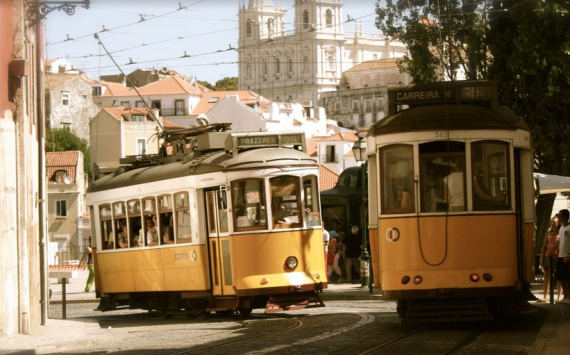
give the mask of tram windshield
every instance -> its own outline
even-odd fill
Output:
[[[397,145],[381,149],[382,169],[383,169],[382,180],[383,189],[382,210],[386,214],[409,213],[414,212],[415,200],[415,195],[413,179],[413,146],[409,145]]]

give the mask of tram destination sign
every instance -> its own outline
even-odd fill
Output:
[[[237,148],[249,148],[267,146],[280,146],[303,145],[303,134],[299,133],[300,134],[250,134],[242,136],[235,136],[236,144],[235,144]]]
[[[438,103],[443,104],[458,104],[470,102],[492,102],[496,100],[498,96],[497,83],[492,81],[482,81],[478,82],[471,81],[461,82],[438,83],[388,87],[390,115],[396,113],[398,106],[408,105],[413,106]]]

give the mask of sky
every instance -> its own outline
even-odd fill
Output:
[[[109,75],[121,73],[113,61],[127,74],[137,69],[161,68],[165,67],[213,84],[223,77],[238,77],[237,51],[228,49],[238,47],[238,11],[240,3],[247,0],[92,0],[88,10],[77,5],[75,13],[70,16],[62,11],[55,10],[49,14],[44,22],[46,37],[44,58],[49,59],[66,58],[76,67],[82,70],[93,79],[98,79],[100,75]],[[347,20],[347,14],[361,22],[365,33],[379,35],[379,30],[374,27],[376,0],[343,0],[343,19]],[[293,30],[294,0],[273,0],[273,4],[286,10],[285,29],[290,34]],[[355,22],[349,22],[344,25],[345,34],[355,33]],[[100,45],[94,35],[99,35]]]

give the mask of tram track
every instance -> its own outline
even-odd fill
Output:
[[[357,355],[370,355],[384,353],[393,349],[398,349],[395,353],[407,353],[406,348],[412,346],[415,350],[430,347],[430,354],[450,355],[454,355],[472,343],[483,333],[488,330],[489,325],[483,325],[472,330],[462,330],[465,334],[458,336],[459,339],[450,342],[449,337],[454,338],[449,333],[434,329],[433,325],[422,325],[403,334],[394,337],[358,353]]]

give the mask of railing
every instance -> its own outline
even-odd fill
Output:
[[[186,108],[168,108],[162,107],[160,110],[160,116],[164,117],[165,116],[185,116],[189,115],[189,110]]]
[[[83,255],[86,246],[69,246],[65,247],[59,246],[48,246],[48,264],[50,267],[55,266],[75,266],[79,265],[79,261]]]

